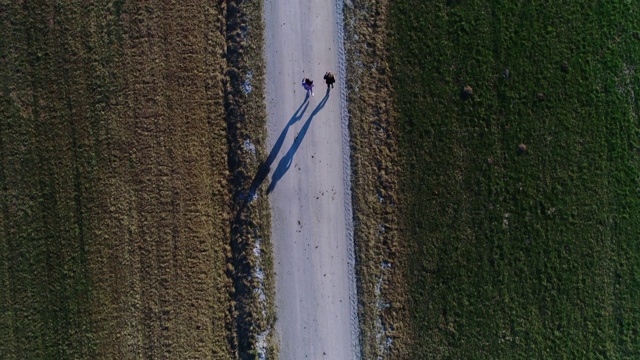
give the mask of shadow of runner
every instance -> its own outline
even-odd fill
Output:
[[[275,143],[266,160],[259,165],[256,175],[253,179],[248,191],[240,194],[239,199],[243,202],[238,208],[235,216],[235,220],[238,221],[241,215],[247,206],[253,199],[258,189],[263,182],[270,171],[271,165],[282,147],[290,126],[294,124],[302,118],[309,104],[308,99],[309,97],[307,93],[302,103],[285,126]]]
[[[309,97],[307,93],[302,103],[285,126],[275,143],[269,155],[265,161],[261,163],[251,185],[247,196],[249,200],[254,196],[257,190],[265,179],[269,172],[271,165],[282,147],[288,131],[291,126],[301,119],[309,105],[308,100]]]
[[[260,164],[249,188],[245,190],[244,186],[238,190],[237,196],[233,200],[235,215],[231,223],[231,255],[230,259],[232,266],[227,268],[226,275],[233,280],[234,298],[236,302],[232,310],[236,312],[235,327],[238,338],[229,342],[243,349],[252,349],[247,339],[250,339],[255,318],[252,314],[252,302],[256,299],[254,283],[246,280],[253,276],[256,263],[247,256],[255,250],[258,242],[265,230],[262,224],[257,220],[262,213],[260,202],[256,202],[254,207],[252,203],[259,188],[270,171],[270,167],[282,147],[290,127],[301,119],[309,106],[308,94],[283,129],[265,161]],[[264,198],[262,204],[268,203],[268,199]],[[242,178],[244,185],[247,178]]]
[[[293,158],[309,128],[312,120],[315,116],[325,105],[329,97],[329,89],[327,89],[324,97],[313,111],[297,135],[292,145],[287,152],[281,159],[273,174],[271,182],[267,190],[267,194],[271,193],[275,187],[277,183],[288,170],[293,160]]]

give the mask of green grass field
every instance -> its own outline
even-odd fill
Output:
[[[407,212],[404,235],[409,241],[408,277],[414,337],[411,358],[485,358],[489,359],[570,358],[640,358],[640,126],[636,93],[640,93],[640,4],[632,1],[402,1],[392,2],[393,80],[399,117],[400,148],[403,159],[402,196]],[[466,84],[473,88],[473,96],[465,101],[460,92]],[[526,153],[518,152],[519,144],[526,144]]]

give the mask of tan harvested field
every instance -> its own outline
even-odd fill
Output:
[[[241,147],[250,138],[259,154],[263,149],[263,119],[260,5],[237,2],[166,1],[158,2],[97,1],[85,5],[78,2],[1,2],[0,7],[0,259],[0,359],[74,358],[93,359],[252,358],[256,335],[270,328],[272,290],[269,257],[254,257],[255,234],[260,234],[269,213],[263,201],[234,204],[234,199],[247,190],[253,174],[251,169],[241,180],[239,168],[257,169],[256,155]],[[259,265],[266,277],[259,283],[250,274]],[[267,305],[259,303],[254,287],[263,287]],[[252,90],[243,92],[247,72],[252,74]],[[263,250],[270,251],[267,235],[261,237]],[[254,117],[250,125],[242,124],[247,117]]]

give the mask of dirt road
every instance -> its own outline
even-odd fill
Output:
[[[271,168],[269,182],[270,199],[272,210],[272,238],[274,243],[277,299],[277,329],[280,341],[281,359],[357,359],[359,347],[356,308],[349,175],[348,136],[347,132],[342,51],[342,1],[307,0],[287,3],[269,0],[265,2],[268,125]],[[314,96],[307,98],[300,83],[304,76],[315,81]],[[328,90],[322,79],[326,71],[337,73],[337,82],[334,89]]]

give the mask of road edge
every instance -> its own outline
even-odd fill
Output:
[[[358,299],[356,275],[356,263],[354,237],[352,198],[351,183],[352,183],[351,160],[351,144],[349,122],[348,100],[346,82],[346,53],[344,43],[344,0],[336,0],[336,22],[338,38],[338,81],[340,92],[340,113],[342,128],[343,166],[344,198],[344,205],[346,229],[347,255],[349,284],[351,328],[352,340],[352,351],[355,360],[361,359],[360,333],[360,324],[358,316]]]

